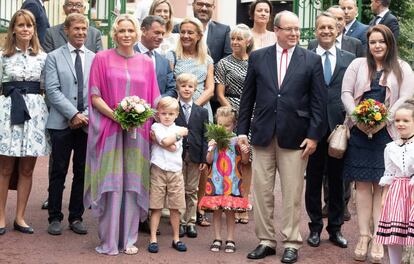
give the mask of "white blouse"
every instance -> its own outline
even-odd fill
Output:
[[[405,144],[401,147],[402,141],[398,140],[388,143],[384,151],[384,155],[385,169],[384,174],[379,183],[382,186],[386,185],[390,185],[393,181],[395,177],[411,177],[410,185],[414,185],[414,142],[410,142]]]

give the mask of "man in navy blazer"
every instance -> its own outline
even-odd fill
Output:
[[[305,200],[307,213],[310,219],[309,225],[310,233],[306,243],[313,247],[318,247],[320,244],[320,237],[323,227],[323,223],[321,201],[321,189],[324,176],[328,178],[329,194],[328,221],[327,230],[329,234],[329,239],[333,244],[342,248],[347,248],[347,241],[343,236],[341,232],[341,227],[344,221],[343,217],[345,205],[344,198],[344,187],[342,177],[343,159],[339,159],[328,156],[328,149],[327,138],[337,125],[343,124],[345,117],[345,110],[341,100],[341,93],[343,76],[348,66],[354,59],[355,55],[335,47],[336,35],[338,34],[337,21],[336,17],[331,13],[327,12],[323,12],[316,17],[315,34],[317,38],[317,46],[311,50],[321,56],[325,77],[326,91],[328,95],[327,108],[327,114],[328,126],[325,131],[323,138],[318,145],[314,154],[310,156],[306,172],[306,183]]]
[[[64,31],[64,23],[57,25],[50,28],[46,31],[45,40],[43,45],[45,52],[49,53],[50,52],[66,44],[68,41],[66,33]],[[95,53],[103,49],[102,41],[101,36],[101,32],[97,29],[93,27],[89,26],[88,28],[87,37],[85,44],[86,48],[94,52]],[[64,12],[66,16],[72,13],[77,13],[84,14],[86,9],[85,0],[65,0],[63,7]]]
[[[343,10],[345,14],[345,21],[346,23],[344,35],[351,37],[353,37],[359,39],[362,43],[364,50],[366,49],[367,42],[366,33],[368,29],[368,25],[366,25],[360,22],[356,19],[358,15],[358,11],[357,0],[340,0],[339,3],[340,6]]]
[[[134,47],[136,51],[147,55],[151,57],[153,61],[155,66],[158,84],[160,91],[161,96],[169,96],[177,98],[176,85],[173,73],[168,60],[154,50],[159,47],[163,40],[163,36],[165,33],[165,20],[158,16],[148,16],[142,21],[141,28],[142,34],[141,41],[137,43]]]
[[[304,182],[303,177],[309,156],[315,151],[318,143],[326,131],[326,106],[327,96],[320,56],[297,45],[300,37],[299,19],[296,14],[289,11],[282,11],[275,16],[274,23],[274,30],[278,41],[275,45],[255,51],[250,55],[247,74],[241,99],[237,133],[239,137],[239,144],[248,144],[247,136],[251,128],[251,142],[254,154],[252,166],[253,172],[253,206],[256,235],[261,242],[256,249],[246,256],[251,259],[258,259],[275,254],[276,242],[276,234],[273,221],[274,207],[274,189],[276,174],[279,173],[281,185],[283,209],[280,213],[282,217],[282,233],[284,251],[281,262],[286,263],[293,263],[297,261],[298,251],[302,244],[302,238],[299,231],[300,223],[300,212]]]
[[[389,7],[391,0],[371,0],[371,8],[372,12],[376,15],[370,22],[369,24],[370,26],[374,26],[378,24],[382,24],[388,27],[393,33],[396,40],[397,41],[398,41],[399,33],[400,32],[399,25],[397,18],[390,12]]]
[[[36,21],[36,24],[37,32],[40,43],[43,48],[46,31],[50,26],[44,5],[44,1],[45,2],[49,0],[27,0],[22,3],[21,9],[26,9],[30,11],[34,16]]]

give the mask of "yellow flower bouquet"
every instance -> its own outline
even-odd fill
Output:
[[[369,127],[373,128],[388,120],[388,110],[384,104],[373,99],[366,99],[359,103],[359,105],[355,107],[354,111],[353,111],[352,115],[358,123],[362,123]]]

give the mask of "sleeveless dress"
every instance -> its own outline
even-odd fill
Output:
[[[399,145],[395,142],[391,142],[385,149],[384,157],[386,167],[384,175],[379,183],[381,186],[390,185],[382,211],[378,226],[376,239],[377,243],[388,245],[414,245],[414,204],[411,197],[412,197],[414,178],[414,142],[407,143],[403,145]]]
[[[237,139],[235,136],[231,141],[231,142],[228,148],[220,150],[216,148],[214,152],[213,162],[211,170],[207,180],[205,196],[201,200],[199,203],[199,207],[203,210],[217,210],[219,209],[237,211],[244,211],[252,209],[247,198],[242,197],[241,190],[242,183],[241,166],[242,166],[241,159],[241,153],[239,148],[237,145]]]
[[[384,151],[386,144],[392,141],[392,140],[385,127],[375,134],[373,136],[370,140],[367,135],[355,126],[351,130],[351,135],[349,140],[348,147],[344,160],[344,167],[343,176],[345,180],[350,181],[378,182],[383,175],[384,171]],[[371,86],[371,90],[364,93],[361,100],[362,101],[371,98],[384,104],[386,93],[386,88],[378,84],[383,71],[377,71],[375,80],[372,81]]]

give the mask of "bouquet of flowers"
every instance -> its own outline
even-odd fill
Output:
[[[114,111],[114,115],[115,119],[119,122],[123,130],[124,129],[133,132],[132,137],[134,140],[136,137],[136,128],[140,127],[150,118],[154,116],[155,110],[151,108],[151,106],[144,100],[137,96],[127,96],[119,103],[117,107]]]
[[[205,135],[208,139],[210,142],[210,140],[214,140],[216,141],[218,150],[221,150],[226,148],[229,146],[231,138],[234,137],[234,134],[230,132],[226,131],[226,129],[222,126],[215,124],[206,124],[206,131]]]
[[[361,102],[355,109],[352,114],[358,123],[362,123],[371,128],[375,127],[386,121],[388,117],[388,113],[387,109],[385,105],[373,99],[366,99]],[[372,133],[367,137],[372,138]]]

